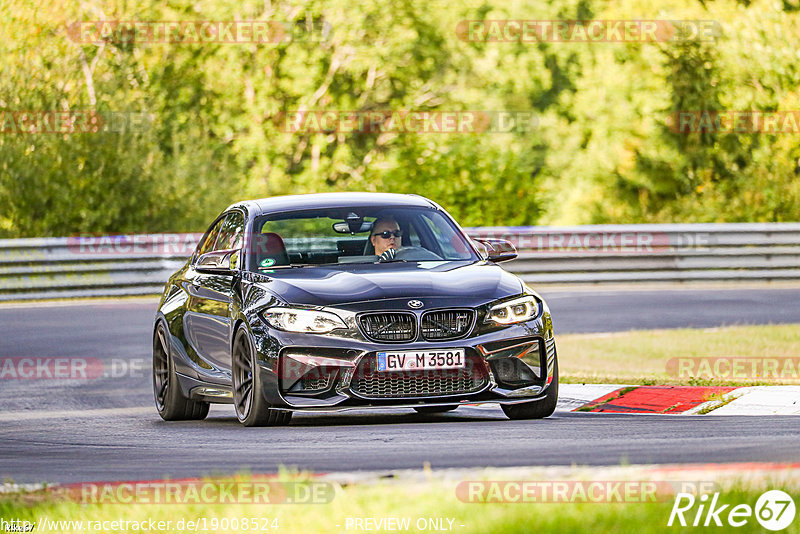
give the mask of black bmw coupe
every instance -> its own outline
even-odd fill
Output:
[[[446,412],[464,404],[499,403],[509,419],[545,418],[554,412],[558,394],[558,367],[552,321],[544,300],[521,280],[495,263],[516,258],[516,249],[507,240],[471,240],[448,213],[431,200],[415,195],[359,193],[337,193],[278,197],[242,202],[230,206],[212,223],[187,263],[170,277],[163,292],[154,325],[153,382],[157,410],[164,420],[205,419],[211,403],[233,403],[238,420],[246,426],[287,425],[294,411],[331,411],[377,407],[406,407],[422,413]]]

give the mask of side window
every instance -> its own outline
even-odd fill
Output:
[[[233,211],[225,218],[221,228],[213,250],[224,250],[237,249],[241,248],[242,244],[244,228],[244,217],[241,213]]]
[[[214,244],[216,241],[223,223],[225,219],[219,219],[208,231],[204,240],[198,247],[195,255],[198,256],[214,250]]]

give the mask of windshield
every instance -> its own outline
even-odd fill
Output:
[[[297,211],[259,217],[254,223],[249,269],[258,272],[288,266],[367,263],[479,260],[466,238],[444,214],[432,208],[386,207],[324,209]]]

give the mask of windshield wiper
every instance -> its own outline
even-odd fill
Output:
[[[288,265],[275,265],[267,267],[259,267],[257,271],[253,272],[271,271],[275,270],[288,269],[304,267],[312,266],[314,264],[292,264]]]

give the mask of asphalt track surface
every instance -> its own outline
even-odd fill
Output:
[[[150,372],[150,333],[156,302],[148,299],[0,306],[0,357],[81,357],[102,359],[107,375],[90,380],[0,379],[0,477],[23,483],[158,479],[249,471],[260,473],[275,472],[281,464],[319,472],[419,468],[427,461],[434,468],[534,465],[607,465],[655,463],[800,462],[800,425],[797,418],[777,417],[671,416],[574,413],[558,410],[553,417],[539,421],[508,421],[498,408],[463,407],[448,414],[421,416],[409,410],[354,411],[335,414],[296,414],[289,427],[246,429],[239,425],[230,406],[214,406],[206,422],[163,423],[153,408]],[[747,324],[800,323],[800,288],[738,289],[543,292],[553,314],[557,333],[615,331],[648,328],[706,327]]]

